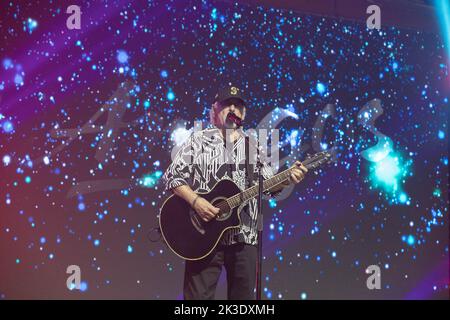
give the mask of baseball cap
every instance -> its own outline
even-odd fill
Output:
[[[225,86],[227,87],[220,88],[216,95],[215,94],[215,98],[214,102],[220,102],[228,99],[233,98],[239,99],[243,101],[244,105],[246,105],[244,94],[242,90],[236,86]]]

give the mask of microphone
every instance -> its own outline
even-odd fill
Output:
[[[227,116],[227,117],[226,121],[229,122],[236,124],[237,127],[241,127],[242,125],[242,119],[232,112],[229,112]]]

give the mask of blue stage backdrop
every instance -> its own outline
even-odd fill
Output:
[[[6,1],[1,9],[0,48],[0,295],[2,299],[27,298],[104,298],[181,299],[184,263],[161,242],[151,242],[160,206],[169,195],[160,178],[170,162],[171,149],[188,136],[195,120],[208,122],[209,110],[218,87],[228,81],[243,87],[250,98],[245,128],[279,128],[282,165],[323,149],[334,154],[333,163],[307,178],[282,198],[265,202],[263,296],[268,299],[410,299],[447,297],[449,280],[448,239],[448,140],[449,92],[448,61],[441,38],[436,34],[382,26],[381,30],[369,30],[365,24],[260,7],[205,1],[103,1],[81,2],[81,29],[69,30],[66,25],[68,3],[51,1],[30,5],[17,1]],[[381,290],[368,290],[366,268],[376,265],[381,269]],[[68,267],[74,265],[81,270],[81,290],[67,288]],[[226,282],[222,276],[217,297],[225,297]]]

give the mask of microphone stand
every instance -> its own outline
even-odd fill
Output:
[[[257,206],[258,210],[257,219],[257,237],[258,241],[257,248],[258,253],[257,258],[257,262],[256,277],[257,275],[256,284],[256,300],[262,300],[262,263],[263,257],[262,253],[263,231],[263,214],[262,207],[263,203],[262,199],[263,191],[263,180],[262,169],[263,165],[261,161],[259,146],[258,142],[257,155],[257,163],[256,163],[258,170],[258,187]]]
[[[260,151],[259,146],[259,138],[256,143],[257,145],[257,156],[256,165],[258,169],[258,185],[257,208],[257,237],[258,241],[257,248],[257,256],[256,279],[256,300],[262,300],[262,258],[263,222],[263,212],[262,208],[263,200],[262,202],[263,190],[263,178],[262,171],[263,165],[261,161]],[[242,125],[240,119],[233,114],[229,113],[227,116],[227,118],[236,124],[239,129]]]

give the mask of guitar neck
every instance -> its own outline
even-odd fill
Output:
[[[240,206],[243,203],[257,196],[259,189],[259,185],[257,184],[227,199],[228,204],[233,208]],[[265,192],[282,183],[290,177],[291,172],[294,168],[289,168],[277,174],[270,178],[263,181],[263,191]],[[307,169],[310,169],[309,164],[311,159],[308,159],[303,162],[303,164]]]

